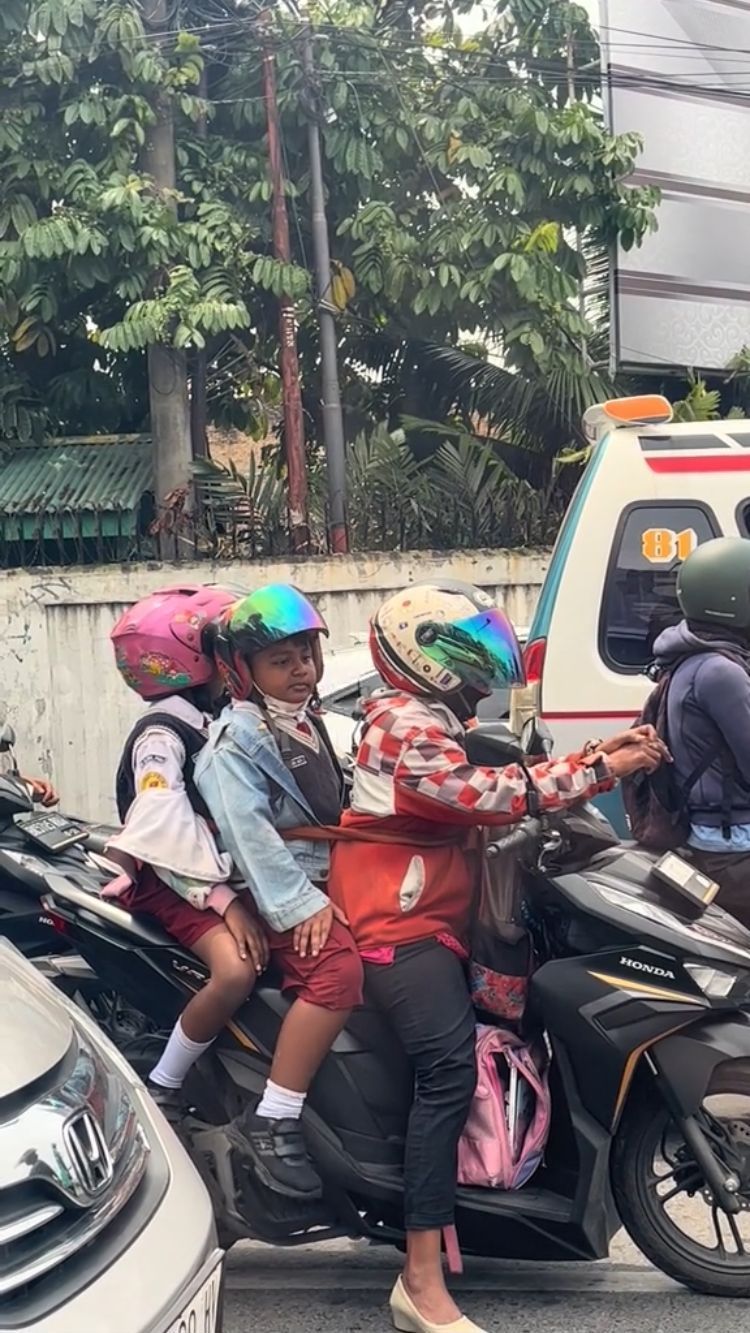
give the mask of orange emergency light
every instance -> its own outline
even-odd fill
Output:
[[[587,439],[593,444],[597,442],[611,430],[620,427],[641,427],[665,424],[672,420],[672,407],[664,396],[656,394],[648,394],[609,400],[601,404],[596,404],[588,408],[582,418],[583,429]]]

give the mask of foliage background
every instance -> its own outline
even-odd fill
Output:
[[[612,390],[607,371],[606,255],[612,242],[634,246],[654,222],[655,193],[624,184],[638,156],[636,136],[610,137],[601,120],[597,43],[584,9],[565,0],[495,0],[468,37],[461,28],[470,0],[318,0],[310,10],[317,75],[312,82],[302,70],[302,23],[284,4],[263,12],[246,0],[175,0],[163,41],[146,32],[139,0],[4,0],[0,10],[0,436],[6,444],[52,435],[143,430],[147,425],[147,344],[161,340],[207,357],[209,420],[265,435],[279,420],[277,296],[296,298],[314,525],[323,530],[316,312],[309,274],[311,257],[306,136],[310,116],[321,123],[333,260],[326,300],[337,312],[354,538],[367,546],[534,542],[549,537],[574,475],[555,460],[580,445],[578,421],[584,406]],[[275,51],[294,262],[280,265],[271,253],[270,194],[260,60],[264,45]],[[277,456],[242,478],[214,473],[210,490],[226,521],[233,502],[254,512],[251,544],[284,542],[283,468]],[[143,163],[158,99],[169,99],[176,125],[178,186],[173,198],[155,189]],[[739,372],[730,393],[741,399],[745,378]]]

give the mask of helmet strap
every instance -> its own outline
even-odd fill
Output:
[[[445,697],[445,701],[461,722],[465,723],[475,716],[478,703],[487,695],[470,686],[466,686],[462,690]]]
[[[253,692],[254,685],[249,665],[241,655],[234,651],[216,658],[217,665],[223,682],[231,698],[240,701],[244,701],[250,698]]]

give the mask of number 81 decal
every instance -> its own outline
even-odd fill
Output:
[[[698,540],[695,530],[691,528],[684,529],[678,532],[667,528],[649,528],[642,533],[641,542],[641,552],[644,559],[652,564],[670,564],[676,561],[683,561],[697,548]]]

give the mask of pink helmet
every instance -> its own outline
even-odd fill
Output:
[[[240,594],[215,585],[187,585],[160,590],[139,601],[121,616],[111,633],[117,667],[127,685],[145,700],[156,699],[207,683],[216,670],[213,658],[206,651],[203,635],[207,626],[237,601]]]

